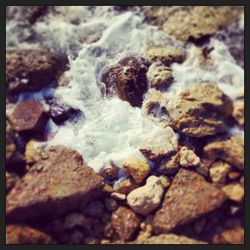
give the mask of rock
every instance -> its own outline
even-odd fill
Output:
[[[127,159],[124,164],[123,169],[126,174],[132,177],[137,184],[139,184],[143,182],[143,181],[148,175],[150,171],[150,166],[145,160],[138,158],[134,157],[130,157],[132,158]]]
[[[244,229],[241,227],[236,227],[236,228],[224,230],[222,233],[218,234],[217,234],[213,237],[212,242],[214,244],[243,244],[245,243],[244,238]]]
[[[244,197],[244,189],[239,183],[235,182],[236,183],[231,183],[223,187],[222,189],[230,200],[232,200],[236,202],[242,202]]]
[[[207,156],[208,158],[216,160],[216,159],[220,159],[242,170],[244,169],[244,142],[242,137],[238,136],[233,136],[229,138],[218,138],[208,143],[204,148],[204,152]]]
[[[185,60],[185,56],[186,56],[184,51],[175,47],[170,47],[152,46],[154,47],[149,47],[146,52],[146,57],[151,63],[156,62],[160,62],[167,66],[169,66],[173,63],[181,63]]]
[[[239,178],[241,175],[242,174],[236,171],[231,171],[230,173],[229,171],[228,177],[230,180],[234,180]]]
[[[61,230],[70,229],[80,226],[84,226],[82,225],[86,224],[87,220],[85,216],[83,214],[74,212],[70,214],[65,217],[64,223],[65,224],[61,225]]]
[[[85,215],[98,218],[102,218],[102,217],[104,213],[104,206],[101,201],[95,200],[97,201],[92,201],[83,211]]]
[[[232,114],[235,119],[240,126],[244,126],[244,100],[237,100],[236,102],[235,100],[233,112]]]
[[[41,142],[34,140],[31,139],[26,145],[25,150],[25,157],[26,163],[31,164],[35,164],[33,163],[37,162],[42,159],[46,159],[48,158],[48,154],[46,151],[46,145]]]
[[[116,211],[112,213],[111,220],[111,224],[115,231],[119,236],[120,239],[125,241],[130,240],[132,239],[136,231],[139,227],[140,223],[140,219],[139,218],[132,210],[125,207],[119,207]]]
[[[173,81],[171,70],[169,67],[162,65],[158,65],[151,68],[150,66],[148,73],[148,78],[151,84],[151,87],[158,89],[165,89],[170,86],[170,85]]]
[[[164,191],[165,187],[169,185],[169,182],[165,183],[162,182],[162,178],[154,176],[150,176],[147,180],[146,184],[145,185],[134,190],[128,194],[127,198],[127,202],[130,207],[134,212],[145,216],[149,214],[153,211],[160,205]]]
[[[48,158],[37,162],[21,180],[17,182],[15,186],[7,196],[6,205],[6,215],[8,220],[17,221],[25,221],[29,219],[34,219],[41,216],[46,216],[46,218],[57,216],[66,212],[69,212],[74,209],[84,207],[92,200],[101,194],[103,186],[103,179],[98,175],[89,167],[83,164],[82,158],[76,151],[68,149],[62,146],[58,146],[56,147],[51,147],[48,151]]]
[[[104,202],[106,210],[109,212],[113,212],[114,211],[118,208],[118,204],[116,200],[111,198],[105,198]]]
[[[106,87],[106,95],[110,96],[116,93],[117,93],[121,100],[127,101],[133,106],[140,107],[142,104],[142,98],[147,89],[147,80],[146,75],[148,68],[146,61],[142,58],[130,57],[126,57],[119,61],[117,65],[113,66],[105,71],[103,73],[101,77],[101,81],[105,83]]]
[[[69,119],[80,115],[81,111],[79,109],[75,109],[66,104],[63,103],[62,100],[61,100],[57,98],[46,98],[46,102],[49,106],[49,110],[48,113],[51,118],[56,124],[60,124]]]
[[[122,201],[126,200],[126,196],[127,195],[116,192],[112,192],[110,196],[116,200],[121,201]]]
[[[31,227],[22,225],[7,225],[6,228],[6,244],[56,244],[56,241],[50,236],[45,233]]]
[[[44,126],[47,121],[47,117],[40,102],[36,100],[27,100],[19,103],[17,105],[15,109],[9,118],[9,120],[12,126],[15,131],[20,133],[31,134],[41,132]]]
[[[6,192],[8,193],[15,185],[18,179],[18,176],[16,174],[12,173],[10,173],[6,171],[6,179],[5,177],[6,185]]]
[[[58,76],[64,68],[66,64],[66,59],[59,55],[51,52],[30,50],[21,50],[17,51],[11,51],[6,53],[6,88],[8,94],[17,94],[23,91],[37,91],[56,80]]]
[[[105,165],[100,171],[99,174],[106,180],[107,180],[111,181],[116,179],[118,178],[119,170],[121,169],[112,162],[111,161],[109,165]]]
[[[194,151],[185,146],[183,146],[179,151],[179,162],[182,167],[189,167],[196,166],[200,164],[200,160],[199,156],[196,155]]]
[[[134,244],[207,244],[207,242],[197,240],[193,239],[183,236],[172,234],[163,234],[151,237],[150,237],[142,241],[141,240],[132,242]]]
[[[218,161],[214,163],[213,163],[209,170],[210,176],[212,180],[212,182],[220,186],[221,186],[225,185],[227,177],[231,169],[231,166],[227,163],[222,161]]]
[[[27,20],[30,24],[34,24],[37,20],[39,18],[44,15],[47,11],[48,10],[48,6],[18,6],[20,10],[20,12],[22,19]]]
[[[164,157],[166,157],[177,150],[178,144],[178,138],[171,127],[164,127],[157,126],[153,131],[152,129],[149,138],[145,138],[139,150],[148,159],[152,161],[157,161]]]
[[[168,175],[172,175],[178,172],[179,168],[179,154],[177,153],[173,155],[172,155],[167,158],[167,160],[163,160],[160,164],[156,171],[158,173]]]
[[[126,195],[132,191],[133,190],[137,188],[138,188],[138,184],[131,178],[130,177],[120,180],[114,184],[113,188],[115,192],[121,193]]]
[[[158,234],[162,232],[170,232],[178,226],[183,225],[192,221],[207,213],[208,213],[216,209],[222,205],[226,199],[226,197],[222,191],[213,186],[209,183],[200,175],[190,170],[185,169],[181,168],[174,178],[170,187],[165,196],[161,209],[157,211],[153,221],[154,232]]]

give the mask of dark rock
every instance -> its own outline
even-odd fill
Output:
[[[23,221],[41,216],[52,217],[68,212],[76,208],[80,208],[85,206],[92,200],[97,197],[101,193],[103,186],[103,181],[101,177],[94,172],[91,168],[84,164],[81,156],[76,151],[68,149],[62,146],[57,146],[49,149],[47,153],[47,159],[43,159],[35,164],[23,178],[17,182],[15,186],[10,192],[7,197],[6,204],[6,214],[8,219],[14,221]]]
[[[121,60],[115,65],[108,69],[103,73],[101,77],[101,81],[105,83],[106,87],[106,95],[110,96],[116,93],[117,93],[121,100],[127,101],[133,106],[141,107],[142,103],[142,98],[148,87],[146,74],[148,69],[148,65],[146,61],[142,58],[130,57],[126,57]]]
[[[203,177],[196,173],[192,171],[184,169],[180,169],[176,176],[175,176],[171,185],[165,196],[161,209],[157,211],[153,221],[153,228],[156,233],[166,232],[170,232],[178,226],[183,225],[192,221],[207,213],[216,209],[221,206],[226,199],[225,195],[221,190],[216,188],[206,181]]]
[[[118,175],[120,168],[116,166],[116,165],[111,162],[109,165],[105,165],[100,171],[99,173],[105,180],[109,180],[110,181],[114,180],[118,178]]]
[[[35,100],[27,100],[22,102],[18,103],[12,114],[10,115],[9,120],[14,130],[20,133],[31,134],[39,132],[43,129],[44,126],[47,121],[47,116],[44,111],[42,104],[39,101]]]

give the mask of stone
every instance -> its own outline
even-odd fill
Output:
[[[244,125],[244,100],[236,100],[234,103],[234,107],[232,115],[239,125],[243,127]]]
[[[156,213],[153,222],[154,233],[158,234],[163,232],[166,233],[171,231],[177,227],[193,221],[206,214],[218,208],[223,204],[226,199],[226,197],[223,192],[206,181],[204,177],[190,170],[185,169],[181,168],[175,176],[172,182],[170,187],[167,192],[163,201],[162,206]]]
[[[145,185],[134,190],[128,194],[127,198],[127,202],[130,207],[135,213],[140,214],[145,216],[149,214],[155,210],[160,204],[165,190],[165,187],[169,185],[169,182],[163,183],[162,178],[154,176],[150,176],[147,180],[146,184]]]
[[[223,187],[222,189],[230,200],[237,202],[239,202],[239,203],[243,201],[244,195],[244,189],[239,183],[235,182],[233,183],[231,183]]]
[[[85,215],[98,218],[102,218],[102,217],[104,213],[104,206],[101,201],[97,200],[94,200],[96,201],[92,201],[86,208],[85,207],[83,211]]]
[[[80,115],[81,113],[82,112],[78,109],[75,109],[66,104],[63,103],[63,101],[57,98],[52,97],[50,98],[46,98],[46,103],[48,104],[49,108],[48,114],[51,118],[56,124],[60,124],[67,120],[71,119]]]
[[[242,137],[238,136],[232,136],[229,138],[217,138],[214,140],[208,143],[204,148],[204,152],[207,156],[209,158],[214,160],[219,159],[220,159],[236,167],[241,170],[245,169],[244,168],[244,142]]]
[[[234,227],[236,228],[228,229],[225,230],[219,234],[216,234],[212,239],[212,243],[215,244],[243,244],[245,243],[244,238],[244,228],[240,227]]]
[[[200,160],[199,156],[196,155],[194,151],[185,146],[183,146],[179,151],[179,162],[182,167],[191,167],[196,166],[200,164]]]
[[[117,93],[120,99],[129,102],[131,106],[140,107],[142,104],[143,96],[146,91],[148,87],[146,74],[148,69],[148,66],[146,62],[143,58],[136,57],[126,57],[121,60],[115,65],[110,68],[104,70],[101,77],[101,82],[105,83],[106,89],[106,95],[111,96]]]
[[[119,207],[116,211],[112,213],[111,220],[111,224],[115,231],[118,235],[121,240],[127,241],[132,239],[133,238],[136,231],[139,227],[140,223],[140,219],[139,218],[131,209],[124,207]]]
[[[61,226],[61,229],[59,230],[72,229],[76,227],[82,227],[82,226],[86,228],[85,224],[89,224],[88,218],[82,214],[80,213],[73,212],[65,217],[63,225],[59,225]]]
[[[230,180],[234,180],[239,178],[241,175],[242,174],[236,171],[231,171],[230,173],[229,171],[228,177]]]
[[[151,66],[149,69],[148,73],[147,73],[149,81],[150,81],[152,89],[153,88],[155,88],[159,90],[168,88],[171,84],[173,81],[171,70],[169,67],[162,65],[158,65],[156,66]]]
[[[127,195],[116,192],[112,192],[110,196],[116,200],[121,201],[122,201],[126,200],[126,196]]]
[[[228,163],[221,161],[215,161],[217,162],[213,163],[209,170],[210,176],[212,180],[212,182],[220,186],[223,186],[226,182],[227,177],[231,169],[231,167]]]
[[[150,171],[150,165],[143,159],[142,159],[135,157],[131,157],[127,159],[124,164],[123,169],[125,173],[126,174],[132,177],[137,184],[139,184],[143,182],[143,181],[148,175]]]
[[[148,238],[144,240],[140,240],[132,242],[134,244],[194,244],[209,244],[206,242],[193,239],[183,236],[172,234],[160,234],[162,235],[153,236]]]
[[[8,193],[6,200],[6,215],[8,220],[13,221],[25,221],[39,217],[46,216],[46,218],[54,217],[64,213],[69,212],[77,208],[83,207],[89,204],[89,202],[99,196],[102,192],[104,183],[102,178],[89,167],[83,163],[83,159],[76,151],[68,149],[63,146],[58,146],[56,147],[51,147],[48,151],[48,158],[35,163],[34,165],[23,178],[18,181],[13,189]]]
[[[138,184],[130,177],[123,179],[116,182],[113,187],[114,191],[119,193],[127,195],[129,193],[133,190],[137,188],[138,188]]]
[[[106,180],[112,181],[118,178],[118,176],[120,168],[117,166],[112,162],[109,163],[111,164],[106,165],[100,170],[99,174]]]
[[[23,225],[15,225],[10,224],[6,226],[6,244],[56,244],[56,242],[52,237],[45,233],[36,229]]]
[[[19,133],[31,134],[41,132],[41,131],[44,127],[46,122],[47,122],[47,116],[44,111],[42,104],[39,101],[35,100],[28,100],[18,103],[15,109],[9,118],[10,123],[15,131]]]
[[[169,47],[155,46],[151,46],[153,47],[149,47],[146,52],[146,57],[151,63],[156,62],[160,62],[167,66],[169,66],[173,63],[182,63],[185,59],[185,51],[175,47]]]
[[[6,178],[5,176],[6,184],[6,191],[7,193],[14,187],[16,183],[19,178],[18,177],[15,173],[11,173],[6,171]]]
[[[156,171],[158,173],[168,175],[173,175],[177,173],[179,169],[179,155],[178,153],[174,153],[176,154],[170,156],[165,160],[162,161]]]
[[[111,198],[105,198],[104,202],[105,206],[105,208],[108,212],[112,212],[114,211],[118,208],[118,204],[116,200]]]

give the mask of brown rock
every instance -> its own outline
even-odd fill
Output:
[[[206,243],[208,242],[200,241],[183,236],[172,234],[161,234],[161,235],[150,237],[144,240],[134,241],[133,244],[208,244]]]
[[[12,173],[6,172],[6,192],[8,192],[13,188],[16,183],[18,179],[18,176],[16,174]]]
[[[138,188],[138,184],[131,178],[127,178],[123,179],[115,183],[113,187],[114,191],[119,193],[126,194],[126,195],[132,191],[133,190],[137,188]]]
[[[33,228],[27,226],[21,225],[7,225],[6,228],[6,244],[56,244],[55,240],[45,233]]]
[[[120,168],[116,166],[113,162],[112,163],[111,161],[109,165],[105,165],[100,171],[99,173],[105,180],[109,180],[111,181],[117,179],[118,177],[119,172]]]
[[[238,100],[236,101],[235,101],[234,105],[233,114],[232,114],[235,119],[240,126],[244,126],[244,100]]]
[[[9,220],[23,221],[41,216],[53,217],[63,213],[68,212],[74,209],[86,206],[89,202],[100,194],[102,190],[103,184],[102,178],[98,175],[89,167],[83,164],[82,158],[76,151],[68,149],[62,146],[50,148],[48,152],[48,159],[44,159],[34,164],[34,166],[29,171],[15,186],[10,192],[7,197],[6,204],[6,215]]]
[[[212,242],[214,244],[244,244],[244,229],[241,227],[236,227],[236,228],[224,230],[222,233],[218,234],[213,237]]]
[[[40,132],[43,128],[47,120],[47,117],[40,102],[36,100],[28,100],[18,103],[15,109],[9,118],[9,120],[14,130],[20,133],[33,133]]]
[[[215,161],[217,162],[213,163],[209,170],[210,176],[213,182],[214,183],[220,186],[223,186],[226,182],[227,176],[229,173],[231,169],[231,167],[228,163],[221,161]]]
[[[7,93],[12,94],[16,94],[23,91],[36,91],[49,84],[56,80],[58,75],[64,68],[66,64],[66,60],[57,54],[50,52],[43,51],[25,50],[18,51],[7,52],[6,57],[6,75]]]
[[[156,171],[157,171],[157,173],[168,175],[172,175],[178,172],[179,168],[179,155],[177,152],[176,154],[169,156],[166,160],[162,161]]]
[[[140,220],[138,216],[130,209],[124,207],[120,207],[114,212],[113,213],[111,219],[111,223],[115,231],[119,236],[121,240],[125,240],[126,241],[132,239],[136,231],[139,227],[140,223]]]
[[[147,80],[146,75],[148,67],[147,64],[143,58],[125,57],[114,66],[108,69],[102,74],[101,81],[105,83],[106,87],[106,95],[112,95],[117,92],[121,100],[127,101],[133,106],[141,107],[142,103],[142,98],[147,89]]]
[[[207,156],[211,159],[220,159],[225,161],[234,166],[235,166],[241,170],[245,169],[244,168],[244,143],[243,138],[242,138],[238,136],[233,136],[229,138],[220,138],[210,142],[204,147],[204,151]]]
[[[156,233],[165,232],[169,232],[179,226],[190,222],[209,212],[214,210],[222,205],[226,198],[222,191],[216,188],[206,181],[203,177],[196,173],[192,171],[184,169],[180,169],[176,176],[175,176],[171,185],[168,191],[165,196],[161,209],[157,211],[153,223],[153,228]]]

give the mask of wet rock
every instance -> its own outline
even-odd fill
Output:
[[[244,142],[242,137],[237,136],[233,136],[229,138],[219,138],[209,143],[204,147],[204,151],[208,158],[216,160],[216,159],[220,159],[240,169],[241,170],[243,170],[244,166]]]
[[[147,215],[153,211],[160,205],[164,191],[164,190],[169,184],[169,183],[166,179],[164,182],[163,177],[150,176],[147,180],[146,184],[143,186],[134,190],[128,194],[127,198],[127,202],[131,209],[135,212],[142,215]]]
[[[150,171],[150,166],[145,160],[138,158],[134,157],[130,157],[132,158],[127,159],[124,164],[123,169],[126,174],[132,177],[137,184],[139,184],[143,182],[143,181],[148,175]]]
[[[221,190],[216,188],[209,183],[200,175],[192,171],[181,168],[177,174],[174,178],[170,187],[165,196],[161,209],[157,211],[153,222],[153,226],[155,233],[166,232],[170,232],[178,226],[183,225],[192,221],[207,213],[211,212],[221,206],[226,199],[226,197]]]
[[[171,127],[165,126],[167,127],[161,128],[159,127],[152,130],[149,139],[147,138],[144,139],[143,144],[140,149],[139,149],[141,153],[143,153],[146,158],[152,161],[156,161],[162,159],[160,158],[166,157],[177,150],[178,144],[178,139]]]
[[[21,225],[7,225],[6,228],[6,244],[56,244],[56,241],[50,236],[45,233],[33,228],[27,226]]]
[[[134,244],[207,244],[207,242],[197,240],[186,237],[173,234],[162,234],[156,236],[150,237],[144,240],[140,240],[132,242]]]
[[[167,66],[169,66],[173,63],[182,63],[185,59],[185,52],[175,47],[170,47],[152,46],[154,47],[149,47],[146,52],[146,57],[151,63],[156,62],[160,62]]]
[[[221,186],[225,185],[227,177],[231,169],[231,166],[227,163],[222,161],[218,161],[214,163],[213,163],[209,170],[210,176],[212,180],[212,182],[220,186]]]
[[[119,170],[121,169],[112,162],[109,163],[111,164],[106,165],[101,169],[99,173],[105,180],[109,180],[111,181],[116,179],[118,178]]]
[[[121,193],[126,195],[132,191],[133,190],[137,188],[138,188],[138,184],[131,178],[130,177],[120,180],[114,184],[113,188],[115,192]]]
[[[178,172],[179,168],[179,154],[177,153],[173,155],[172,155],[167,158],[167,160],[163,160],[160,164],[156,171],[159,173],[167,175],[172,175]]]
[[[69,119],[77,116],[82,112],[78,109],[75,109],[64,103],[63,102],[63,101],[57,98],[48,98],[47,97],[46,102],[49,106],[49,110],[48,113],[51,118],[56,124],[60,124]]]
[[[112,213],[111,220],[112,227],[113,227],[115,231],[119,236],[120,239],[125,241],[130,240],[132,239],[136,231],[139,227],[140,223],[140,220],[138,216],[130,209],[123,207],[119,207],[116,211]]]
[[[111,198],[105,198],[104,202],[106,210],[109,212],[113,212],[114,211],[118,208],[118,204],[116,200]]]
[[[213,237],[212,242],[214,244],[243,244],[245,243],[244,238],[244,229],[241,227],[235,227],[237,228],[228,229],[223,231],[222,233],[218,234],[217,234]]]
[[[194,151],[185,146],[183,146],[179,151],[179,162],[182,167],[191,167],[196,166],[200,164],[200,160],[199,156],[196,155]]]
[[[233,112],[232,114],[234,118],[240,126],[244,126],[244,100],[237,100],[236,102],[235,100]]]
[[[8,192],[13,188],[16,183],[18,179],[18,176],[16,174],[12,173],[6,172],[5,181],[6,179],[6,192]]]
[[[147,80],[146,75],[148,67],[147,62],[142,58],[130,57],[126,57],[118,62],[118,64],[108,69],[102,74],[101,81],[105,83],[106,87],[106,95],[110,96],[117,93],[121,100],[127,101],[133,106],[140,107],[142,104],[142,98],[147,89]]]
[[[20,133],[31,134],[41,132],[44,126],[47,121],[47,116],[44,111],[42,105],[39,101],[35,100],[27,100],[19,103],[17,105],[15,109],[9,118],[9,120],[12,126],[15,131]]]
[[[242,202],[242,201],[244,197],[244,189],[239,183],[235,182],[236,183],[231,183],[223,187],[222,189],[230,200],[237,202]]]
[[[158,89],[165,89],[170,86],[170,85],[173,81],[171,70],[169,67],[162,65],[158,65],[160,66],[155,66],[149,69],[148,74],[148,78],[151,84],[151,87]]]
[[[6,205],[6,211],[7,219],[14,221],[24,221],[42,216],[46,216],[47,218],[59,215],[63,213],[68,212],[76,208],[80,208],[85,206],[93,199],[100,195],[103,187],[103,179],[98,175],[89,167],[83,164],[82,158],[76,151],[68,149],[62,146],[53,147],[48,150],[48,158],[35,163],[33,167],[29,171],[14,187],[7,196]]]
[[[36,91],[49,84],[56,80],[58,76],[64,68],[66,64],[66,60],[59,55],[51,52],[42,51],[26,50],[15,51],[7,52],[6,57],[6,85],[7,93],[12,94],[17,94],[23,91]]]

